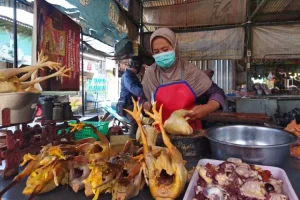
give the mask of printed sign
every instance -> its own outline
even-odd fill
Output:
[[[80,26],[71,19],[66,15],[62,13],[52,5],[48,3],[44,0],[38,0],[34,2],[36,7],[35,12],[35,16],[37,25],[36,31],[37,39],[36,54],[42,50],[44,51],[45,55],[47,55],[51,61],[58,62],[62,64],[62,66],[66,66],[72,69],[69,75],[71,75],[72,78],[64,77],[60,80],[54,78],[47,81],[41,83],[42,89],[45,91],[79,91],[80,68],[79,64],[80,52]],[[50,72],[45,70],[40,72],[40,76],[44,76]]]

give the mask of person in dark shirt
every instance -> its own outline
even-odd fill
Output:
[[[143,72],[142,67],[142,61],[139,57],[133,56],[131,60],[129,68],[127,68],[122,76],[121,81],[121,88],[120,97],[117,104],[117,113],[121,116],[125,117],[130,120],[131,127],[129,131],[129,134],[131,138],[135,138],[135,136],[137,129],[137,125],[135,121],[130,114],[123,110],[125,109],[132,110],[133,108],[133,104],[132,99],[133,97],[136,101],[140,99],[139,103],[144,103],[141,101],[145,101],[145,96],[143,92],[143,88],[141,83],[137,76],[140,72]]]

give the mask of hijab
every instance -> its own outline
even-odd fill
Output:
[[[179,48],[175,33],[168,28],[160,28],[151,35],[150,42],[151,52],[152,50],[152,44],[153,40],[157,37],[162,37],[169,41],[171,45],[175,48],[176,60],[174,64],[168,69],[163,69],[155,63],[148,68],[145,73],[142,83],[145,96],[149,101],[151,98],[151,94],[155,92],[157,88],[162,84],[167,84],[175,82],[182,81],[182,72],[184,75],[183,80],[187,82],[191,87],[196,94],[197,97],[201,96],[204,93],[212,86],[212,82],[205,73],[196,66],[187,61],[180,58]]]

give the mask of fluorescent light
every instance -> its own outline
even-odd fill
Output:
[[[64,0],[45,0],[51,4],[58,5],[63,7],[67,9],[72,9],[76,8],[75,6]],[[25,0],[30,3],[34,2],[34,0]]]
[[[104,60],[104,57],[100,56],[96,56],[91,54],[83,53],[84,58],[85,57],[87,57],[93,59],[100,60]],[[80,53],[81,54],[82,56],[82,53]]]
[[[76,7],[65,0],[47,0],[47,2],[51,3],[49,4],[58,5],[64,7],[66,9],[71,9],[78,8]]]

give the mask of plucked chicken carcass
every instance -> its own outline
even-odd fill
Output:
[[[110,159],[109,163],[112,164],[119,165],[121,169],[122,169],[120,174],[117,177],[115,184],[113,185],[112,192],[112,200],[127,200],[132,198],[138,195],[140,190],[144,188],[145,182],[143,174],[143,164],[140,160],[133,157],[134,149],[133,143],[130,139],[125,145],[125,146],[122,152],[116,156]]]
[[[26,182],[26,186],[24,190],[23,189],[23,194],[31,196],[30,199],[37,194],[44,193],[52,190],[56,188],[60,184],[66,184],[68,180],[67,179],[67,163],[66,158],[63,154],[61,150],[57,146],[53,146],[49,144],[41,150],[41,153],[37,155],[32,155],[28,154],[24,155],[22,166],[29,162],[25,168],[20,174],[15,177],[11,184],[10,184],[0,192],[0,200],[4,194],[12,187],[20,182],[24,178],[29,175],[29,176]]]
[[[148,125],[143,125],[143,127],[146,133],[147,133],[146,135],[148,143],[148,146],[154,146],[152,147],[156,146],[157,134],[158,136],[159,132],[155,127]],[[141,145],[142,143],[141,132],[139,128],[138,127],[136,134],[136,139]]]
[[[72,124],[73,128],[71,132],[76,130],[78,131],[82,130],[85,126],[90,127],[100,140],[101,141],[95,141],[94,139],[90,138],[86,139],[81,143],[76,146],[76,151],[79,152],[84,153],[89,163],[93,163],[99,161],[108,161],[110,156],[110,145],[108,140],[104,135],[99,132],[98,132],[97,128],[90,124],[86,124],[82,122],[78,123],[73,125]]]
[[[107,190],[111,186],[103,187],[103,180],[110,176],[109,169],[105,162],[109,160],[110,156],[110,152],[109,143],[108,139],[97,130],[93,125],[87,124],[82,122],[73,125],[71,132],[80,131],[86,126],[91,128],[93,132],[97,135],[100,140],[101,141],[97,141],[92,138],[87,138],[82,140],[78,142],[75,148],[75,151],[83,155],[77,157],[70,170],[70,179],[69,183],[72,188],[75,192],[84,188],[86,196],[94,196],[94,199],[98,199],[98,197],[102,192]],[[102,184],[102,188],[100,187]]]
[[[89,197],[93,196],[93,200],[97,200],[98,199],[100,194],[104,192],[110,192],[110,189],[112,186],[115,176],[114,170],[111,170],[108,165],[104,162],[100,163],[101,162],[98,163],[89,165],[90,170],[91,172],[87,178],[83,182],[85,186],[85,194],[88,198]]]
[[[145,111],[154,121],[153,125],[158,125],[161,131],[163,141],[167,148],[164,150],[154,155],[151,148],[149,148],[146,133],[142,125],[140,117],[141,112],[142,108],[140,107],[138,108],[136,103],[133,99],[134,107],[133,111],[126,110],[136,121],[141,132],[141,136],[143,145],[143,159],[145,160],[145,164],[144,173],[146,177],[146,182],[149,186],[152,196],[157,200],[169,200],[176,199],[180,195],[184,188],[188,178],[188,174],[185,165],[186,162],[182,158],[182,156],[175,146],[171,142],[164,129],[162,121],[162,105],[157,113],[156,107],[156,103],[154,103],[152,108],[153,114]]]
[[[69,184],[72,188],[75,193],[76,193],[80,190],[84,189],[85,186],[84,185],[83,181],[89,176],[90,172],[90,170],[88,166],[88,161],[86,157],[82,155],[79,155],[74,158],[73,162],[70,162],[69,165],[70,165],[69,168],[70,169],[69,174]]]
[[[190,111],[181,109],[173,112],[169,118],[164,122],[164,127],[166,131],[168,134],[177,135],[189,135],[193,134],[193,130],[192,128],[187,121],[189,119],[185,117],[189,112]]]
[[[100,194],[108,192],[112,193],[112,199],[119,200],[125,200],[129,199],[138,195],[140,190],[144,184],[144,179],[142,173],[141,165],[138,161],[134,159],[133,154],[133,144],[131,140],[125,144],[123,151],[116,155],[110,158],[108,162],[98,161],[90,165],[91,172],[88,178],[84,180],[85,186],[85,192],[86,196],[94,196],[93,198],[94,200],[98,199]]]
[[[43,52],[41,52],[38,56],[38,61],[36,65],[30,66],[29,66],[22,68],[4,69],[0,70],[0,93],[21,92],[39,92],[34,87],[35,84],[46,80],[55,77],[68,77],[70,76],[66,74],[71,70],[71,68],[61,67],[61,65],[62,64],[49,61],[48,62],[48,57],[43,56]],[[52,70],[56,70],[56,72],[47,76],[37,78],[37,74],[38,70],[42,69],[47,67]],[[24,75],[19,78],[16,76],[23,73],[25,73]],[[30,78],[31,76],[31,81],[26,81]]]

